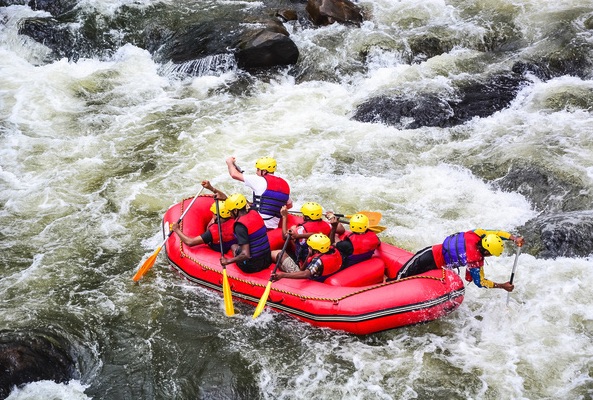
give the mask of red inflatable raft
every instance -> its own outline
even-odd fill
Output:
[[[281,279],[273,283],[266,305],[274,310],[287,313],[314,326],[334,329],[361,335],[434,320],[450,313],[462,303],[465,290],[463,282],[454,271],[436,270],[398,281],[383,283],[384,272],[393,277],[403,263],[411,257],[412,253],[383,242],[373,258],[340,271],[322,282],[304,279]],[[220,254],[205,245],[190,247],[182,243],[176,234],[172,234],[166,242],[165,249],[170,265],[189,280],[205,287],[222,292],[222,268],[219,262]],[[256,306],[264,292],[273,266],[266,270],[253,274],[245,274],[233,263],[226,267],[233,297]],[[202,233],[213,216],[209,209],[214,199],[210,196],[199,196],[182,221],[181,228],[188,236],[196,236]],[[171,207],[164,216],[164,229],[168,229],[169,223],[176,222],[191,202],[191,198]],[[280,229],[268,231],[272,249],[280,249],[283,243]],[[290,215],[291,223],[299,222],[300,217]]]

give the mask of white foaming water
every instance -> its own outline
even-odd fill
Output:
[[[0,56],[1,117],[0,154],[0,210],[4,271],[0,292],[8,302],[0,317],[1,325],[16,330],[56,308],[80,318],[91,333],[84,339],[99,353],[117,352],[129,356],[103,356],[104,366],[69,384],[35,383],[12,393],[11,398],[88,398],[84,391],[118,377],[175,387],[187,379],[175,374],[185,353],[199,360],[195,339],[184,341],[178,332],[208,324],[224,341],[221,351],[241,353],[253,370],[263,396],[270,399],[319,398],[399,399],[404,398],[589,398],[593,392],[590,363],[593,358],[593,294],[587,283],[592,259],[540,260],[524,253],[520,258],[510,305],[506,308],[506,291],[467,287],[466,300],[454,314],[433,323],[359,338],[316,329],[269,312],[251,322],[252,307],[236,305],[244,314],[235,319],[225,319],[220,296],[195,289],[164,268],[163,255],[140,285],[131,287],[131,275],[161,241],[160,217],[171,203],[196,193],[203,178],[228,193],[247,190],[229,178],[223,159],[232,155],[249,172],[260,155],[273,155],[279,161],[278,174],[290,180],[296,205],[313,200],[334,211],[348,213],[367,208],[382,212],[383,240],[414,251],[442,240],[449,233],[481,227],[513,231],[538,213],[518,194],[499,191],[470,172],[484,160],[501,169],[518,158],[578,177],[587,189],[593,180],[593,117],[586,105],[593,82],[567,76],[527,86],[508,109],[458,127],[405,130],[350,120],[358,103],[393,89],[450,91],[452,80],[481,65],[479,51],[462,47],[419,64],[407,65],[394,50],[400,32],[430,24],[450,25],[455,35],[468,36],[462,44],[479,39],[483,29],[461,15],[461,3],[372,2],[375,20],[358,31],[337,26],[292,33],[304,57],[331,68],[352,63],[352,51],[387,42],[386,50],[371,48],[367,68],[330,82],[297,82],[289,75],[254,84],[249,95],[235,96],[225,89],[236,79],[234,72],[179,81],[162,76],[147,51],[126,45],[110,60],[59,61],[36,67],[45,54],[43,48],[19,39],[9,25],[2,32]],[[499,283],[508,280],[514,257],[512,245],[502,257],[487,260],[486,275]],[[516,4],[527,27],[542,13],[584,4],[580,2],[549,2],[535,15],[530,2]],[[318,52],[333,34],[348,44],[330,55]],[[170,303],[181,303],[179,314],[172,313]],[[2,13],[26,12],[26,8],[10,8]],[[103,7],[114,8],[122,2],[107,2]],[[116,370],[121,364],[132,365],[125,372]]]
[[[78,381],[72,381],[67,384],[59,384],[52,381],[41,381],[28,384],[22,388],[16,389],[5,399],[7,400],[33,400],[50,399],[89,400],[92,398],[84,394],[84,392],[88,387],[88,385],[83,385]]]

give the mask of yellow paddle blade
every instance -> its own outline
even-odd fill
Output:
[[[271,289],[272,281],[269,281],[263,294],[259,301],[254,313],[252,319],[256,319],[262,312],[265,307],[267,300],[268,297]]]
[[[384,230],[388,228],[387,227],[379,225],[374,225],[376,226],[369,226],[369,228],[367,228],[373,232],[378,233],[385,231]]]
[[[147,259],[134,276],[133,279],[135,282],[141,279],[146,272],[154,265],[156,258],[161,250],[162,246],[159,246],[153,254]]]
[[[367,216],[369,220],[369,225],[373,226],[378,225],[383,215],[379,212],[367,211],[360,211],[359,213]]]
[[[380,212],[368,211],[359,211],[358,214],[362,214],[366,216],[369,220],[369,225],[373,226],[378,224],[382,218],[382,214]],[[345,215],[346,218],[352,218],[353,215]]]
[[[228,317],[235,315],[232,299],[232,295],[231,290],[226,271],[226,269],[223,269],[223,295],[225,308],[225,312]]]

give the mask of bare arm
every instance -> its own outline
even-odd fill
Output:
[[[250,249],[249,244],[244,244],[242,245],[241,246],[241,252],[236,256],[231,258],[221,257],[220,262],[222,266],[227,265],[232,263],[236,263],[244,261],[250,258]]]
[[[226,194],[219,190],[213,187],[208,180],[206,180],[201,183],[203,187],[211,191],[216,195],[215,198],[219,200],[224,200],[227,198]]]
[[[238,180],[242,182],[244,182],[243,172],[239,171],[239,170],[235,164],[236,160],[235,157],[227,157],[226,162],[229,174],[233,179]]]
[[[193,246],[201,244],[205,243],[204,242],[201,236],[197,236],[192,238],[184,234],[181,230],[179,226],[179,224],[175,223],[172,227],[172,231],[176,233],[179,237],[183,243],[189,246]]]
[[[331,225],[330,237],[330,241],[331,245],[335,245],[336,233],[342,234],[345,230],[345,229],[341,223],[340,223],[338,218],[332,213],[325,214],[328,219]]]
[[[272,275],[272,280],[276,281],[282,278],[299,279],[307,279],[311,277],[311,271],[307,269],[306,269],[302,271],[292,272],[290,273],[279,271]]]

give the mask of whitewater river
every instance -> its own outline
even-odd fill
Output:
[[[453,314],[431,323],[361,337],[315,328],[268,310],[252,322],[253,307],[235,302],[237,317],[225,317],[222,297],[183,280],[169,269],[162,251],[153,269],[136,285],[131,280],[137,269],[161,242],[160,219],[170,205],[196,193],[205,178],[227,193],[248,191],[228,176],[224,158],[235,155],[240,166],[250,171],[259,156],[272,155],[278,160],[277,174],[289,180],[295,205],[317,200],[326,210],[348,213],[366,209],[383,213],[381,239],[412,251],[442,241],[449,233],[481,227],[515,231],[541,212],[519,192],[506,192],[471,171],[525,160],[577,178],[584,192],[593,189],[593,80],[567,75],[543,81],[534,76],[505,110],[455,127],[407,129],[352,120],[358,104],[395,86],[402,92],[420,87],[446,90],[452,79],[511,66],[510,54],[485,56],[479,45],[490,27],[509,20],[523,37],[523,52],[541,52],[559,23],[578,25],[593,15],[591,0],[534,1],[524,0],[462,1],[372,0],[361,3],[373,14],[359,29],[337,25],[316,29],[287,26],[300,52],[300,67],[314,71],[296,78],[290,68],[237,83],[243,73],[234,69],[222,74],[186,77],[168,75],[146,50],[126,44],[111,57],[48,61],[46,47],[17,33],[20,18],[42,14],[24,6],[0,7],[0,332],[46,332],[66,339],[76,364],[75,378],[67,383],[35,382],[11,392],[12,399],[593,399],[593,298],[591,257],[546,259],[521,254],[509,307],[506,292],[467,286],[464,303]],[[448,53],[411,64],[389,46],[409,30],[444,32],[455,44]],[[500,258],[487,259],[486,275],[499,283],[508,280],[516,251],[511,245]],[[79,5],[110,13],[123,3],[146,8],[151,2],[86,0]],[[583,29],[582,41],[593,42],[593,30]],[[182,7],[201,7],[187,0]],[[357,55],[366,48],[364,61]]]

